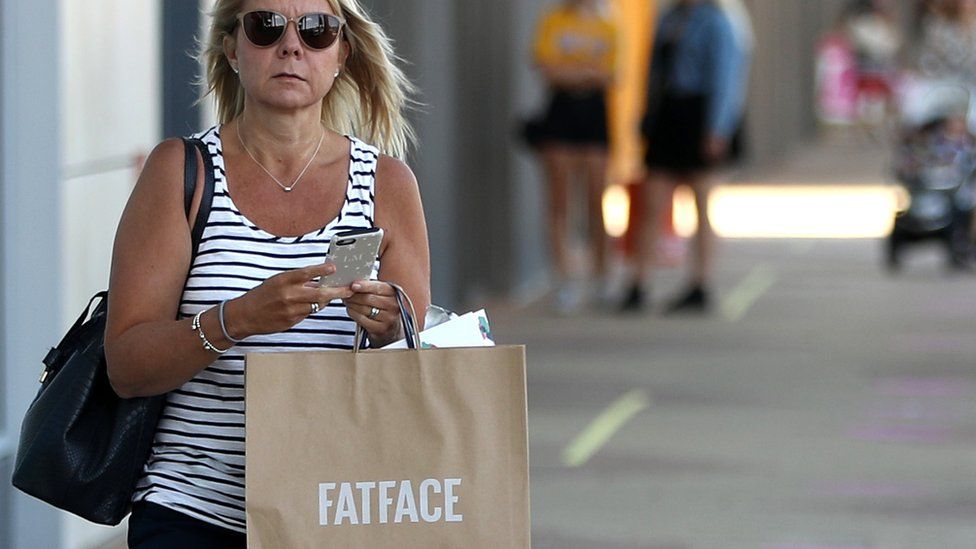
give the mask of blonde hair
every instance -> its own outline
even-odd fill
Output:
[[[381,27],[370,19],[355,0],[327,0],[334,12],[345,21],[341,37],[348,44],[349,53],[340,76],[322,102],[322,121],[329,127],[340,133],[353,135],[369,142],[391,156],[403,158],[409,147],[416,143],[416,134],[403,115],[406,109],[417,104],[410,98],[417,90],[395,63],[400,60],[393,51],[391,41]],[[213,94],[220,124],[229,123],[243,111],[245,92],[224,53],[223,42],[226,36],[233,36],[244,0],[217,0],[211,13],[212,23],[207,41],[201,45],[200,57],[206,65],[207,96]]]

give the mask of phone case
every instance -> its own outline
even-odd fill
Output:
[[[340,287],[347,286],[357,280],[368,280],[372,272],[383,236],[382,228],[367,232],[339,233],[332,238],[326,260],[333,263],[336,267],[336,272],[321,279],[321,286]]]

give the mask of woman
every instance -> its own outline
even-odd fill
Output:
[[[571,311],[581,305],[584,295],[572,273],[569,248],[570,224],[570,187],[575,173],[584,177],[587,190],[588,246],[594,265],[596,284],[603,284],[606,258],[606,241],[602,213],[602,197],[605,186],[608,140],[606,92],[613,79],[616,57],[617,30],[601,0],[567,0],[544,15],[539,26],[535,41],[535,61],[549,88],[550,104],[537,139],[545,168],[548,187],[549,208],[548,225],[550,242],[557,275],[556,308],[563,312]]]
[[[401,285],[421,312],[429,305],[429,258],[424,219],[416,180],[406,164],[384,153],[400,156],[413,137],[401,114],[411,87],[393,63],[389,40],[353,0],[217,0],[208,40],[201,53],[207,64],[210,90],[215,96],[220,124],[198,136],[208,145],[215,171],[215,194],[199,251],[191,265],[189,227],[182,208],[183,150],[180,140],[166,140],[153,151],[127,205],[118,229],[113,260],[105,344],[110,381],[123,398],[168,393],[150,457],[135,493],[129,533],[130,547],[244,547],[244,353],[259,351],[350,349],[357,324],[367,333],[372,346],[381,346],[401,338],[395,296],[387,281]],[[335,232],[377,226],[385,230],[374,279],[339,288],[318,287],[314,280],[335,270],[325,259],[330,238]]]
[[[645,162],[647,169],[648,217],[640,234],[634,277],[621,308],[625,311],[638,311],[644,306],[645,294],[643,283],[651,268],[657,233],[657,214],[665,200],[670,199],[673,185],[684,184],[692,187],[698,211],[698,230],[693,240],[694,250],[693,269],[687,290],[666,308],[670,312],[684,311],[699,312],[708,309],[709,297],[707,285],[711,269],[713,236],[707,213],[709,192],[712,186],[712,170],[726,159],[733,135],[741,119],[746,75],[746,49],[738,42],[732,22],[719,6],[710,0],[679,0],[661,19],[655,37],[649,81],[647,112],[642,130],[649,144]]]

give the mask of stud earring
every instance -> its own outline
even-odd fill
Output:
[[[232,70],[235,74],[239,74],[239,68],[236,66],[231,66]]]
[[[334,74],[334,78],[338,78],[338,77],[340,74],[340,69],[337,68]]]

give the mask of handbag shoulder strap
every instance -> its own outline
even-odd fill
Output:
[[[188,219],[192,206],[193,197],[197,187],[200,183],[197,176],[198,166],[197,161],[199,156],[203,162],[203,193],[191,233],[191,240],[192,244],[191,257],[195,257],[210,213],[215,186],[214,173],[212,160],[206,145],[200,139],[192,138],[182,138],[185,152],[184,203],[185,214]]]
[[[192,250],[191,258],[196,256],[199,245],[211,208],[215,184],[212,160],[206,145],[199,139],[183,138],[185,156],[184,201],[185,216],[189,218],[194,194],[199,183],[197,175],[198,169],[198,153],[203,162],[203,193],[191,234]],[[106,315],[107,291],[100,291],[93,296],[84,310],[56,347],[52,348],[42,361],[46,367],[42,378],[42,384],[52,370],[56,370],[64,351],[74,347],[88,319]]]

